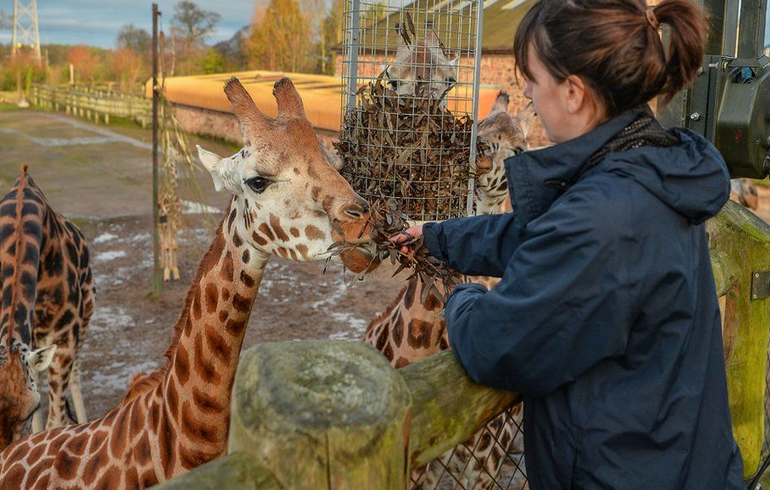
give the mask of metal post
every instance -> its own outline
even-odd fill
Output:
[[[764,45],[766,13],[767,0],[742,0],[741,4],[740,21],[740,28],[738,40],[738,58],[755,59],[759,57],[763,51]]]
[[[475,38],[477,48],[474,54],[474,74],[472,118],[471,146],[469,166],[471,170],[468,185],[468,192],[466,212],[466,216],[471,216],[473,212],[473,207],[475,192],[475,177],[477,150],[478,112],[480,83],[480,76],[483,28],[484,0],[477,0],[477,20]]]
[[[350,53],[348,57],[349,63],[348,72],[349,76],[347,82],[347,93],[348,97],[347,104],[347,110],[352,111],[356,106],[356,96],[358,76],[358,69],[357,71],[359,44],[361,33],[359,29],[360,15],[360,0],[352,0],[350,16],[351,16],[351,40],[349,44]]]
[[[153,212],[153,270],[152,297],[160,297],[162,280],[159,261],[160,243],[159,244],[158,211],[158,113],[160,98],[158,83],[159,62],[158,57],[158,18],[160,14],[157,4],[152,4],[153,27],[152,40],[153,49],[152,53],[153,73],[153,95],[152,108],[153,118],[152,125],[153,147],[153,192],[152,198]]]

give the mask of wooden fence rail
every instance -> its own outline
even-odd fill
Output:
[[[309,341],[258,345],[247,351],[241,361],[233,392],[229,454],[162,485],[158,489],[217,490],[222,488],[258,490],[289,489],[406,489],[410,469],[422,466],[472,435],[487,422],[517,401],[517,395],[479,386],[470,381],[450,350],[399,370],[393,369],[380,354],[366,344],[351,342]],[[719,215],[708,223],[712,267],[722,310],[726,365],[734,434],[744,457],[747,478],[758,470],[763,449],[767,451],[764,426],[768,341],[770,330],[770,226],[743,208],[730,201]]]
[[[46,110],[55,111],[64,111],[68,114],[85,118],[97,124],[109,124],[111,116],[130,119],[138,123],[144,128],[151,124],[152,119],[151,100],[139,95],[130,94],[108,89],[99,89],[81,85],[50,86],[38,84],[32,84],[31,97],[33,104]]]

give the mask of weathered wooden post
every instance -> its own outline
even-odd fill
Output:
[[[734,286],[728,289],[720,303],[722,307],[725,360],[733,431],[744,461],[744,476],[749,477],[757,471],[764,442],[765,392],[768,355],[768,337],[770,326],[770,250],[770,227],[755,215],[730,200],[708,226],[712,258],[735,271]],[[726,264],[728,257],[731,265]]]
[[[365,343],[330,341],[265,343],[250,349],[241,359],[233,390],[229,452],[241,451],[255,457],[286,488],[352,490],[405,489],[408,476],[408,446],[411,396],[405,381],[380,353]]]

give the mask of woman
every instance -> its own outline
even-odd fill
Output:
[[[502,281],[492,292],[473,284],[457,286],[447,302],[445,313],[451,346],[470,377],[481,384],[522,393],[525,397],[525,451],[532,490],[585,489],[725,490],[742,488],[742,461],[731,431],[719,313],[703,221],[719,212],[729,195],[729,177],[722,157],[705,138],[684,129],[661,129],[645,104],[659,94],[668,101],[694,78],[702,60],[705,30],[702,10],[691,0],[666,0],[650,10],[643,0],[540,0],[525,16],[515,36],[516,67],[526,80],[525,95],[531,99],[553,147],[513,157],[506,162],[514,213],[452,220],[407,229],[408,236],[424,235],[429,251],[463,274],[502,276]],[[671,41],[666,52],[658,33],[661,22],[670,25]]]

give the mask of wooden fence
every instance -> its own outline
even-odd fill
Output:
[[[157,487],[162,490],[279,489],[406,489],[410,468],[420,467],[466,439],[517,400],[517,395],[478,386],[468,379],[450,350],[399,370],[394,370],[376,350],[362,343],[309,341],[265,344],[251,348],[243,355],[233,391],[229,454]],[[734,433],[744,459],[747,479],[757,471],[767,445],[765,438],[765,401],[770,319],[770,226],[745,209],[730,201],[719,215],[708,224],[713,270],[723,315],[726,364]]]
[[[50,111],[64,111],[68,114],[88,119],[96,124],[109,124],[112,117],[126,118],[135,121],[144,128],[152,124],[152,101],[140,95],[136,95],[109,89],[94,88],[84,85],[72,85],[50,86],[38,84],[32,84],[31,98],[34,105]]]

